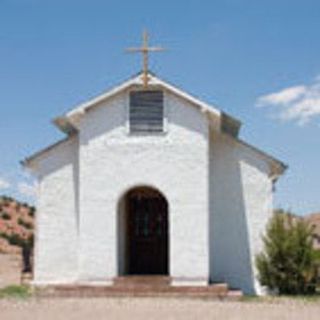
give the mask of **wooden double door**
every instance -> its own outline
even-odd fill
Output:
[[[130,192],[127,196],[127,242],[126,246],[127,250],[127,266],[128,274],[133,275],[168,275],[168,207],[166,199],[156,190],[148,188],[138,188]]]

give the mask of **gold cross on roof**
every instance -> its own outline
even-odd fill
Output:
[[[130,48],[126,49],[127,52],[134,53],[141,53],[143,58],[143,84],[144,88],[147,88],[149,79],[148,76],[149,66],[148,68],[149,58],[149,52],[155,52],[164,51],[165,49],[161,47],[149,47],[149,36],[147,31],[143,31],[143,43],[141,47],[135,48]]]

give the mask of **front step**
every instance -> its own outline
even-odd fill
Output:
[[[67,285],[51,286],[37,290],[37,295],[41,297],[173,297],[208,298],[228,300],[237,300],[241,298],[243,292],[234,290],[229,290],[227,284],[211,284],[207,286],[170,286],[171,281],[170,277],[158,276],[126,276],[124,277],[119,277],[114,279],[114,285],[108,286],[73,285]]]
[[[171,278],[168,276],[155,276],[149,275],[151,276],[122,276],[114,278],[114,286],[119,287],[127,287],[125,288],[140,286],[157,288],[155,287],[165,287],[169,286],[171,282]]]

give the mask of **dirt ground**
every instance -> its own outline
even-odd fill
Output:
[[[127,319],[132,320],[168,320],[211,319],[228,320],[232,319],[257,320],[314,320],[320,320],[320,302],[304,302],[300,300],[282,300],[263,302],[256,301],[240,302],[223,302],[206,300],[163,298],[77,298],[43,298],[39,299],[29,298],[24,300],[14,299],[8,300],[0,299],[0,320],[60,320],[64,319],[71,320],[98,320],[102,319],[113,320]],[[12,284],[18,284],[20,279],[20,256],[0,254],[0,288]]]
[[[20,255],[4,254],[0,254],[0,288],[3,288],[9,285],[15,284],[19,284],[20,282],[21,259]],[[0,318],[1,320],[1,315]]]
[[[295,320],[297,319],[320,320],[320,302],[308,302],[304,303],[300,301],[283,301],[274,303],[266,302],[225,302],[202,300],[147,298],[117,298],[73,299],[32,299],[26,300],[0,300],[0,319],[3,320],[60,320],[64,319],[73,320],[128,319],[133,320],[166,320],[175,319],[179,320],[198,319],[215,319],[228,320],[232,319],[257,320]]]

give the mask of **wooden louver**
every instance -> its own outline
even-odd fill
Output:
[[[130,109],[129,116],[130,128],[130,132],[135,133],[155,133],[163,131],[163,119],[164,115],[163,100],[163,91],[150,91],[135,91],[130,93]]]

